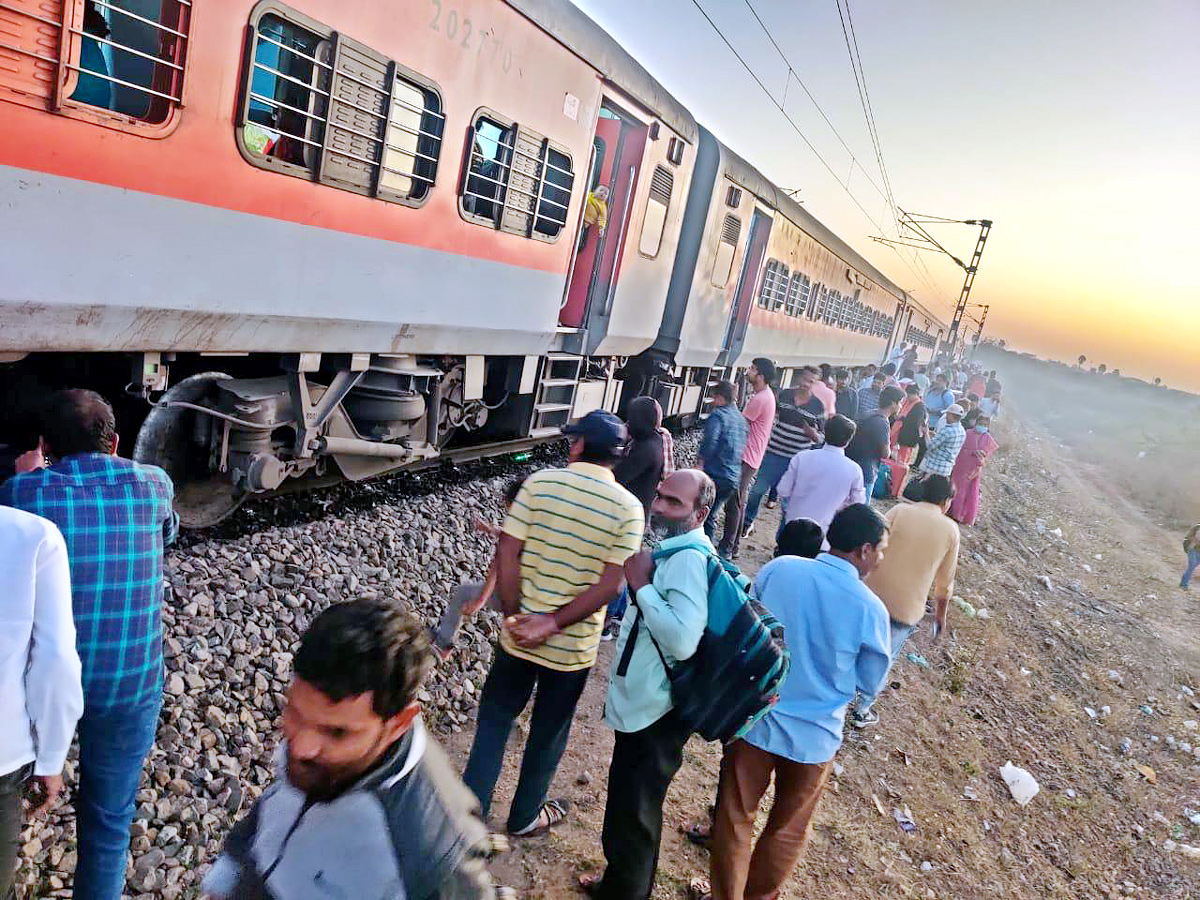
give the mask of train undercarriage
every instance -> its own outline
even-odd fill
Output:
[[[163,467],[176,483],[176,505],[185,528],[206,528],[223,520],[251,496],[348,480],[359,481],[404,469],[519,450],[558,436],[563,425],[597,407],[620,413],[632,397],[647,393],[659,399],[668,418],[688,425],[698,416],[719,372],[707,369],[673,369],[661,363],[559,354],[540,356],[441,356],[303,353],[278,355],[212,356],[190,353],[142,353],[134,354],[35,354],[0,365],[0,393],[10,411],[28,410],[35,415],[39,400],[56,388],[84,386],[97,390],[115,406],[123,451],[138,461]],[[5,428],[0,438],[12,457],[26,449],[15,429]],[[14,414],[9,423],[29,418]]]

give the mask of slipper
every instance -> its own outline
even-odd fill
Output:
[[[692,843],[707,849],[711,847],[712,831],[712,826],[710,822],[702,822],[683,829],[686,838]]]
[[[586,873],[577,877],[577,885],[585,894],[594,895],[597,891],[602,881],[603,876],[595,873]]]
[[[711,885],[708,879],[702,878],[694,878],[689,884],[687,890],[687,895],[690,900],[712,900],[712,892]]]
[[[548,833],[552,828],[565,820],[569,810],[569,801],[564,799],[553,799],[545,802],[535,819],[525,828],[518,830],[509,830],[509,836],[524,838],[538,837]]]

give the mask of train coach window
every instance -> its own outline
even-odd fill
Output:
[[[487,111],[477,116],[469,137],[469,148],[460,200],[460,212],[468,220],[513,234],[550,241],[556,240],[566,224],[575,175],[571,157],[540,134],[518,124],[505,121]]]
[[[737,246],[740,238],[741,222],[736,216],[730,214],[725,217],[714,260],[712,275],[710,280],[713,286],[723,288],[727,285],[730,279]]]
[[[797,317],[801,316],[808,303],[810,288],[810,278],[796,270],[788,287],[785,309],[787,315]]]
[[[377,192],[381,199],[407,204],[415,204],[424,200],[435,183],[445,118],[439,93],[431,85],[419,83],[410,72],[407,78],[395,73],[393,80]]]
[[[10,0],[0,3],[0,98],[78,118],[85,118],[128,131],[167,124],[181,103],[191,19],[191,0]],[[64,85],[60,103],[54,85]]]
[[[674,175],[660,164],[655,169],[651,182],[639,245],[639,252],[648,257],[653,258],[658,254],[665,228],[666,217],[673,189]]]
[[[511,148],[509,141],[510,127],[481,115],[476,121],[473,131],[466,183],[463,193],[463,210],[470,217],[483,220],[497,227],[504,199]]]
[[[544,169],[539,197],[537,214],[534,225],[534,232],[551,239],[556,238],[565,225],[567,220],[570,198],[574,181],[571,156],[550,146],[547,141],[544,151]]]
[[[120,0],[120,4],[103,0],[85,0],[82,29],[70,28],[70,32],[81,40],[78,68],[68,61],[67,68],[78,72],[78,79],[70,99],[146,122],[162,123],[181,99],[187,29],[191,4],[185,0]]]
[[[332,68],[327,61],[330,55],[329,30],[319,32],[271,13],[260,17],[254,32],[240,141],[243,151],[256,164],[310,178],[323,144]]]
[[[776,259],[768,259],[759,292],[758,305],[762,308],[773,311],[782,308],[785,302],[789,279],[790,270],[786,265]]]
[[[440,94],[435,85],[377,52],[277,3],[259,3],[248,56],[242,122],[237,135],[243,155],[253,164],[394,203],[419,206],[434,185],[444,123]]]

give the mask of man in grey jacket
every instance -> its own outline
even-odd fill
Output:
[[[416,696],[430,661],[428,638],[420,623],[393,607],[363,600],[331,606],[315,619],[302,639],[294,661],[295,673],[283,715],[284,771],[228,836],[222,853],[202,884],[207,895],[222,900],[323,900],[334,897],[392,900],[489,900],[496,895],[483,859],[488,839],[475,800],[421,724]]]
[[[583,876],[579,882],[595,896],[607,900],[647,900],[653,889],[662,830],[663,804],[669,785],[681,765],[683,749],[692,731],[674,711],[665,663],[672,664],[692,657],[703,635],[708,619],[708,560],[717,552],[702,528],[716,497],[716,485],[708,475],[694,468],[675,472],[660,483],[652,507],[651,527],[664,536],[658,551],[678,550],[657,564],[646,550],[626,560],[625,570],[632,601],[617,644],[606,703],[606,722],[617,731],[610,770],[602,842],[608,865],[603,877]]]

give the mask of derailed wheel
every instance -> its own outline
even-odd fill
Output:
[[[183,526],[192,529],[211,527],[235,512],[248,494],[234,485],[226,475],[213,472],[210,462],[214,436],[220,436],[221,420],[199,411],[194,407],[215,407],[220,383],[231,378],[224,373],[208,372],[191,376],[170,388],[152,408],[138,433],[133,454],[134,461],[161,466],[175,483],[175,505]]]

